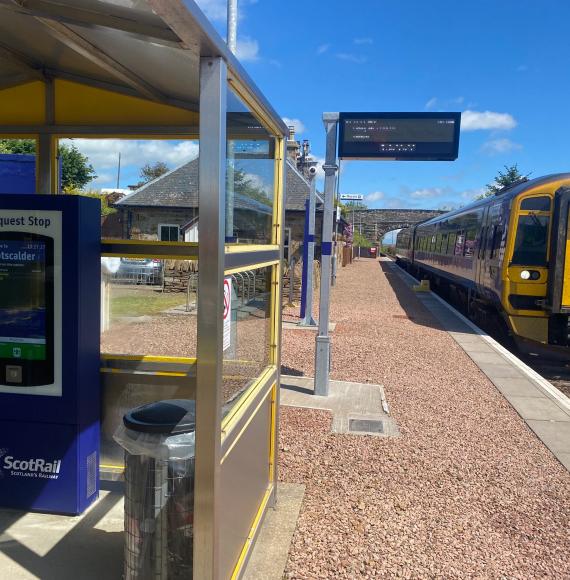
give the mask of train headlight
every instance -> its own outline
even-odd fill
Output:
[[[533,280],[535,281],[540,279],[540,273],[539,271],[531,270],[525,270],[521,271],[520,276],[523,280]]]

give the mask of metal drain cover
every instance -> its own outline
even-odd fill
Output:
[[[365,419],[349,419],[349,431],[353,432],[376,433],[384,433],[384,426],[383,421],[379,420]]]

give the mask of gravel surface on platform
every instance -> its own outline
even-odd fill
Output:
[[[306,492],[286,570],[286,578],[562,578],[570,578],[570,475],[533,434],[497,390],[446,332],[442,331],[395,272],[385,274],[376,260],[361,260],[340,271],[333,297],[331,320],[338,323],[333,336],[333,379],[382,383],[402,437],[394,438],[329,434],[329,413],[291,408],[282,408],[280,456],[281,479],[306,484]],[[314,334],[290,329],[284,332],[283,366],[312,376]]]

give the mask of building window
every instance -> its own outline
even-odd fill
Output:
[[[159,241],[179,241],[179,226],[170,224],[159,224],[158,229],[158,233]]]

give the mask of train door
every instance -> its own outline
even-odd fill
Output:
[[[479,281],[480,285],[484,287],[485,291],[494,295],[500,300],[500,285],[501,287],[500,273],[501,269],[500,264],[502,256],[501,251],[501,246],[504,230],[503,218],[501,209],[503,204],[497,203],[488,208],[486,218],[486,225],[483,232],[483,236],[482,255],[480,259],[480,277]]]
[[[553,224],[551,231],[551,242],[550,263],[548,285],[548,305],[554,314],[565,314],[570,313],[570,187],[563,187],[556,191],[554,203]]]
[[[479,231],[477,247],[474,255],[475,263],[475,279],[476,283],[479,288],[479,292],[485,286],[484,282],[485,278],[485,253],[487,242],[487,232],[489,228],[488,222],[489,208],[485,206],[481,222],[481,226]]]

